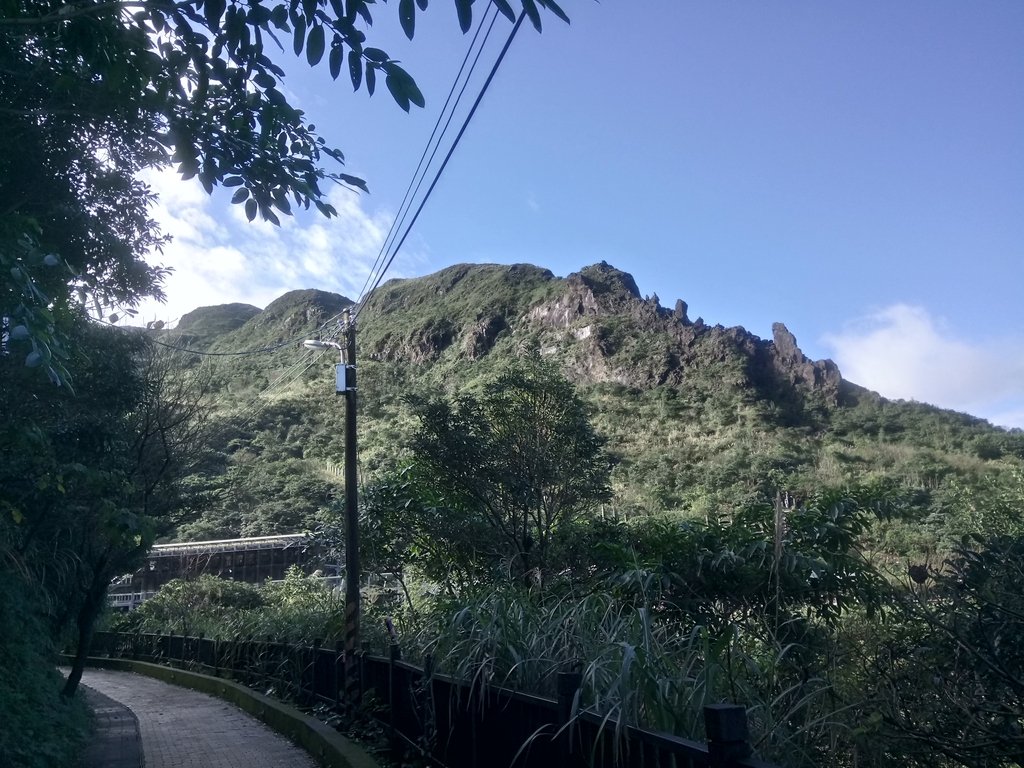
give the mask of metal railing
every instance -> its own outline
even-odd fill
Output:
[[[565,768],[618,768],[625,766],[655,768],[778,768],[751,757],[745,709],[734,705],[714,705],[703,709],[708,743],[618,723],[595,712],[578,710],[580,674],[558,673],[556,700],[488,684],[461,680],[436,672],[429,656],[421,666],[402,660],[399,646],[392,645],[386,658],[364,652],[357,653],[358,688],[363,708],[383,724],[395,754],[414,754],[426,762],[451,768],[550,766]],[[224,641],[174,635],[96,632],[91,654],[161,663],[233,679],[302,705],[344,709],[345,658],[341,645],[298,646],[258,639]]]

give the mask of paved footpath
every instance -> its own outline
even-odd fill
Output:
[[[141,737],[146,768],[315,768],[315,764],[308,754],[234,706],[218,698],[133,673],[98,669],[86,669],[82,679],[84,685],[128,707],[136,716]]]

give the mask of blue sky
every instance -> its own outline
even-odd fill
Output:
[[[809,356],[835,358],[845,377],[892,397],[920,400],[981,415],[1005,426],[1024,426],[1024,127],[1024,3],[988,1],[694,3],[677,0],[563,0],[571,26],[548,16],[542,36],[525,25],[389,277],[423,274],[457,262],[532,262],[564,275],[602,259],[634,274],[640,289],[670,306],[680,297],[709,324],[741,325],[766,338],[774,321],[785,322]],[[459,33],[452,3],[434,0],[410,44],[397,28],[397,4],[378,6],[371,40],[403,62],[425,93],[428,108],[405,115],[382,88],[373,98],[299,62],[289,63],[287,87],[325,136],[347,154],[347,171],[368,179],[370,196],[334,191],[342,216],[330,222],[305,214],[279,228],[250,224],[219,195],[212,197],[166,173],[152,179],[163,200],[160,217],[176,240],[161,260],[176,267],[165,308],[145,307],[144,317],[171,320],[198,305],[244,300],[261,306],[287,290],[312,286],[356,296],[397,208],[469,41]],[[484,61],[492,61],[510,26],[501,20]]]

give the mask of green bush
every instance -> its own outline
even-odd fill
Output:
[[[342,637],[344,629],[344,596],[316,575],[306,576],[296,567],[291,567],[283,581],[266,583],[260,587],[204,574],[193,580],[177,579],[167,583],[156,595],[141,606],[134,621],[135,627],[144,632],[163,632],[220,639],[236,639],[250,637],[271,637],[278,641],[303,644],[318,640],[330,641]]]
[[[61,696],[62,679],[56,667],[57,658],[43,615],[43,607],[17,571],[0,569],[0,660],[0,760],[6,768],[49,768],[72,765],[88,733],[89,721],[87,708],[80,698],[65,700]]]
[[[155,596],[144,603],[137,612],[138,627],[143,631],[162,632],[194,636],[200,634],[212,637],[219,635],[218,629],[230,615],[255,608],[263,604],[263,597],[258,587],[246,583],[221,579],[215,576],[204,574],[193,580],[175,579],[165,584]]]

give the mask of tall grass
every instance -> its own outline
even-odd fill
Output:
[[[363,636],[379,654],[391,639],[384,630],[384,618],[392,618],[405,659],[418,661],[430,653],[435,670],[482,687],[499,686],[555,698],[557,673],[573,671],[583,675],[578,708],[597,714],[616,732],[628,724],[703,740],[703,706],[728,701],[747,706],[752,740],[759,755],[794,768],[822,764],[822,754],[829,754],[828,764],[843,765],[836,756],[848,750],[849,716],[839,699],[820,650],[810,650],[816,636],[805,626],[730,625],[723,631],[685,622],[652,591],[641,589],[639,597],[608,593],[545,595],[505,585],[452,603],[414,588],[412,605],[404,597],[386,593],[364,594]],[[266,638],[299,644],[341,639],[344,628],[344,595],[294,572],[283,582],[258,589],[259,603],[227,610],[223,605],[192,606],[191,633],[222,639]],[[162,624],[159,597],[138,611],[145,631],[181,631],[182,626]]]
[[[508,687],[554,697],[557,672],[574,671],[583,673],[579,707],[598,714],[616,731],[630,724],[703,740],[703,706],[732,701],[748,707],[753,742],[761,756],[784,758],[787,765],[818,765],[823,746],[835,750],[838,741],[829,735],[842,728],[843,714],[828,680],[807,670],[812,666],[802,655],[806,648],[767,633],[758,637],[735,626],[717,635],[698,625],[685,626],[666,619],[656,601],[632,606],[609,594],[566,595],[545,599],[521,590],[503,588],[470,599],[454,612],[440,611],[421,624],[417,635],[403,640],[405,654],[430,653],[438,670],[478,684]]]

